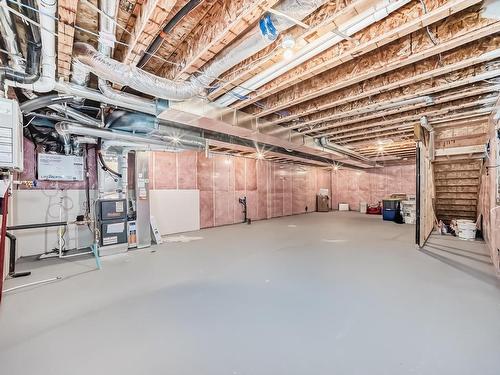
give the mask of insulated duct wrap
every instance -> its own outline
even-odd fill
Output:
[[[287,18],[274,15],[266,14],[257,25],[240,40],[222,51],[219,56],[212,60],[200,75],[191,77],[190,81],[178,82],[157,76],[136,67],[124,64],[105,55],[103,47],[98,51],[88,44],[82,43],[75,43],[73,50],[76,60],[83,64],[92,72],[102,79],[124,86],[128,86],[138,91],[157,97],[172,100],[186,100],[203,93],[206,88],[220,75],[242,61],[263,49],[276,40],[280,32],[284,31],[294,25],[293,21]],[[285,0],[274,9],[296,20],[302,20],[326,2],[325,0],[311,0],[307,1]]]

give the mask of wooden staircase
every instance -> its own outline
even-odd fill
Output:
[[[434,172],[434,179],[436,199],[435,200],[435,211],[437,219],[448,223],[452,219],[465,219],[476,220],[477,216],[477,208],[481,171],[482,163],[481,159],[467,159],[465,160],[454,160],[436,161],[433,166]]]

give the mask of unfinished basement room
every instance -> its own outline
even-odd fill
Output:
[[[500,0],[0,0],[0,374],[52,375],[310,375],[500,375]]]

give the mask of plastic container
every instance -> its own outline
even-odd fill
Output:
[[[475,223],[471,220],[457,220],[458,232],[458,237],[462,239],[471,240],[475,239],[476,235],[477,228]]]
[[[339,211],[349,211],[349,204],[339,203]]]
[[[390,221],[394,221],[396,217],[396,209],[384,209],[383,212],[383,220]]]
[[[368,205],[366,202],[360,202],[360,213],[367,213],[367,209]]]

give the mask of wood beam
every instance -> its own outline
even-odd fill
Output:
[[[188,13],[167,33],[162,32],[159,34],[162,39],[161,47],[158,49],[157,54],[159,58],[151,58],[145,66],[144,69],[159,76],[167,76],[169,72],[171,72],[173,63],[171,62],[178,51],[182,50],[188,42],[187,39],[194,28],[199,24],[203,22],[204,18],[217,1],[218,0],[204,0],[198,5],[192,11]]]
[[[280,0],[239,0],[227,2],[218,2],[212,9],[210,13],[210,18],[205,18],[203,23],[198,24],[192,32],[185,49],[179,51],[174,61],[178,64],[172,66],[174,71],[171,75],[177,79],[185,80],[193,73],[199,69],[212,58],[258,20],[265,11],[265,9],[273,6]]]
[[[309,43],[320,37],[337,29],[345,22],[370,9],[374,4],[374,0],[334,0],[327,3],[304,20],[308,27],[306,31],[299,27],[293,27],[285,32],[299,41],[303,40]],[[282,59],[282,52],[272,53],[280,45],[281,37],[277,41],[253,56],[243,61],[232,68],[222,75],[220,86],[209,95],[209,99],[212,100],[268,68]]]
[[[465,86],[471,86],[480,82],[496,77],[500,75],[500,62],[497,69],[486,70],[492,66],[480,65],[474,66],[467,69],[451,73],[442,77],[429,79],[397,90],[393,90],[374,96],[365,97],[357,101],[352,101],[342,106],[338,106],[300,118],[287,127],[287,129],[297,129],[337,119],[341,119],[356,115],[361,115],[379,110],[381,112],[384,108],[399,108],[393,111],[400,110],[406,101],[416,100],[425,96],[430,96],[434,99],[436,94],[444,91],[448,91]],[[422,101],[418,103],[406,104],[406,108],[411,107],[413,108],[426,106],[426,102]]]
[[[378,22],[353,35],[354,39],[359,41],[359,45],[354,45],[349,41],[343,41],[330,49],[321,53],[298,67],[292,69],[280,77],[266,84],[259,89],[257,94],[252,100],[261,99],[326,71],[383,46],[395,40],[445,18],[479,2],[475,0],[457,1],[426,1],[428,13],[424,14],[422,5],[419,1],[415,1],[390,14],[389,16]]]
[[[385,119],[390,118],[403,120],[405,116],[394,116],[412,111],[415,115],[427,113],[431,115],[433,107],[434,108],[442,107],[444,104],[465,98],[497,92],[500,90],[500,86],[487,86],[474,87],[468,90],[456,92],[451,92],[450,94],[435,98],[432,104],[422,103],[410,106],[384,111],[380,111],[364,116],[353,116],[337,121],[329,121],[307,130],[300,132],[303,134],[315,133],[333,128],[337,129],[349,125],[364,122],[382,117]],[[427,112],[427,108],[431,109],[431,112]]]
[[[307,119],[308,115],[367,99],[374,97],[379,98],[391,99],[395,93],[418,92],[423,89],[430,89],[435,86],[444,85],[462,78],[465,79],[475,77],[486,72],[488,68],[486,64],[492,64],[491,60],[500,56],[500,50],[495,49],[500,45],[500,37],[493,43],[483,43],[484,49],[476,49],[472,46],[460,48],[469,58],[457,56],[456,59],[440,60],[435,57],[418,64],[398,70],[395,76],[388,74],[368,80],[310,101],[288,108],[286,116],[271,115],[262,120],[262,124],[277,124],[297,119],[303,117]]]
[[[78,0],[60,0],[58,3],[58,13],[59,17],[58,26],[57,51],[58,69],[58,76],[68,80],[70,76],[71,72],[72,55],[74,35],[75,35],[75,26],[78,4]]]
[[[127,64],[136,65],[137,63],[151,43],[161,30],[164,24],[169,18],[170,13],[175,4],[175,1],[169,0],[147,0],[140,9],[140,13],[137,18],[130,37],[129,46],[124,53],[123,62]]]
[[[493,50],[500,44],[498,38],[488,36],[500,32],[500,22],[491,23],[479,20],[477,15],[473,15],[474,21],[464,22],[472,16],[468,13],[460,14],[459,23],[462,28],[458,30],[456,21],[438,25],[440,42],[436,45],[432,44],[426,32],[420,30],[416,36],[405,37],[371,53],[341,66],[313,77],[300,85],[281,91],[279,95],[270,97],[260,102],[258,107],[252,107],[247,110],[256,116],[261,117],[330,93],[366,80],[391,72],[393,77],[400,77],[404,67],[420,70],[429,70],[441,63],[450,64],[450,59],[453,63],[472,57],[460,48],[458,52],[454,50],[463,45],[470,43],[467,52],[476,51],[475,56],[482,54],[486,48],[485,44],[490,46],[489,50]],[[242,108],[238,104],[237,108]]]

